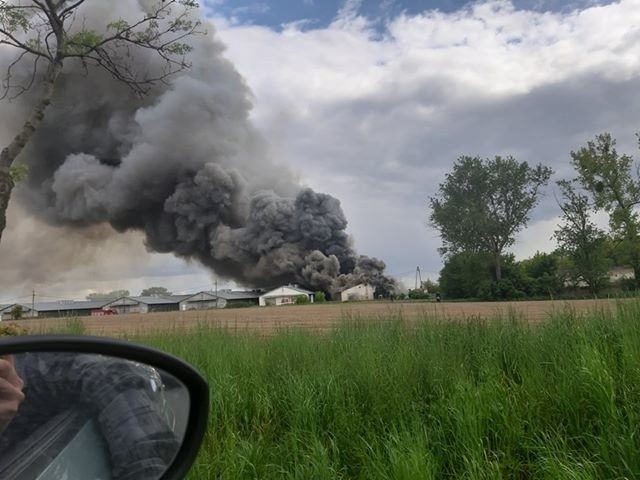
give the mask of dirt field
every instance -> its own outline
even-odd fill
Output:
[[[486,303],[440,303],[369,302],[359,303],[234,309],[113,316],[109,317],[86,317],[81,319],[88,334],[117,336],[154,331],[192,328],[204,324],[233,331],[246,329],[266,334],[270,334],[282,328],[296,327],[317,331],[330,329],[344,319],[379,319],[400,318],[410,322],[433,319],[458,319],[473,316],[485,318],[514,311],[527,321],[543,321],[555,309],[563,309],[569,305],[579,311],[587,311],[596,308],[613,308],[616,302],[605,300],[581,300],[577,301],[541,301]],[[20,325],[27,327],[32,333],[64,329],[68,319],[36,319],[20,321]]]

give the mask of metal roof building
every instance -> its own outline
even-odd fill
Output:
[[[220,290],[216,292],[205,291],[189,296],[180,303],[180,311],[197,310],[203,310],[219,308],[224,308],[229,304],[249,303],[257,305],[259,302],[260,292],[256,291],[244,291]]]
[[[147,313],[173,311],[179,310],[179,303],[191,295],[173,295],[171,296],[133,296],[123,297],[109,302],[103,307],[115,311],[119,314],[138,313]]]

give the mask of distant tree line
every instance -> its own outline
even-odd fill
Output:
[[[597,136],[584,147],[570,154],[576,177],[555,182],[561,196],[557,200],[562,213],[560,222],[553,235],[559,248],[551,253],[538,253],[531,258],[518,262],[506,250],[515,243],[515,237],[528,223],[532,211],[539,201],[541,189],[548,184],[553,172],[542,164],[532,167],[511,157],[484,160],[478,157],[461,157],[456,162],[451,173],[447,174],[436,195],[430,198],[429,222],[440,232],[443,243],[440,251],[445,261],[437,289],[447,298],[507,299],[533,297],[545,297],[582,292],[597,295],[607,288],[637,289],[640,284],[640,220],[636,208],[640,201],[639,165],[635,165],[631,156],[617,153],[615,140],[607,133]],[[609,268],[627,266],[634,272],[634,279],[622,279],[616,286],[609,283]],[[605,231],[592,220],[595,213],[606,213],[610,227]]]
[[[86,296],[86,299],[90,301],[98,301],[113,300],[130,296],[130,291],[128,290],[120,289],[107,292],[97,292],[91,293]],[[172,292],[164,287],[153,286],[145,289],[141,291],[140,296],[144,297],[149,296],[171,296]]]

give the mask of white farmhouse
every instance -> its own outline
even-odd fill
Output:
[[[609,269],[608,273],[610,282],[615,283],[619,282],[623,280],[634,279],[635,277],[633,268],[616,266]]]
[[[265,293],[259,297],[259,306],[278,305],[291,305],[296,303],[296,299],[301,296],[306,296],[312,304],[314,300],[314,293],[300,288],[294,285],[290,285],[286,286],[283,286]]]
[[[374,287],[368,284],[360,284],[345,290],[341,292],[341,302],[354,301],[359,301],[374,300]]]

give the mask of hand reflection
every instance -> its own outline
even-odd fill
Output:
[[[13,356],[9,355],[10,356],[0,357],[0,432],[4,431],[16,414],[20,405],[25,397],[22,391],[24,383],[15,370],[15,364]]]

